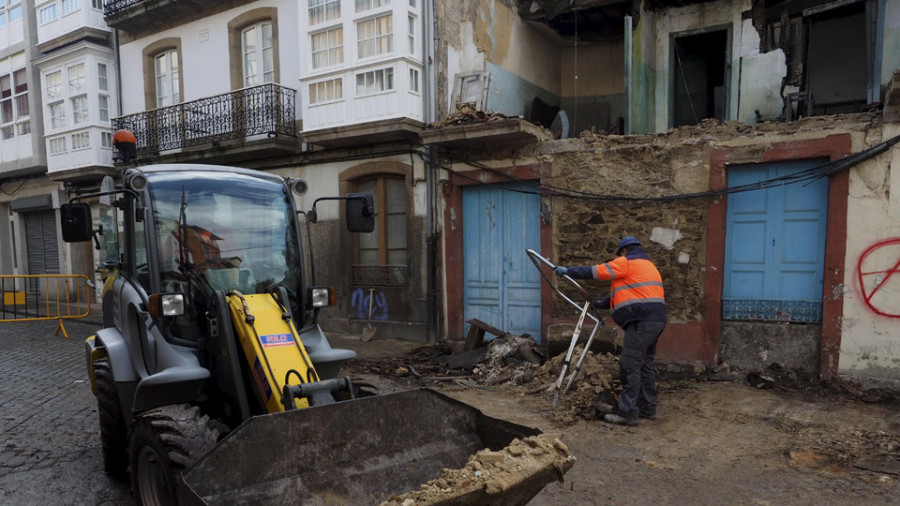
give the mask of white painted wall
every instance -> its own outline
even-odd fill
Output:
[[[564,47],[522,21],[516,12],[497,0],[478,3],[475,19],[462,20],[459,26],[458,38],[461,42],[461,47],[447,46],[446,62],[447,66],[447,91],[452,93],[455,74],[487,70],[487,61],[502,68],[523,80],[556,95],[563,93],[561,79],[564,57],[560,54]]]
[[[7,22],[4,26],[0,26],[0,48],[7,48],[19,44],[24,43],[24,21],[26,13],[23,12],[23,16],[15,21]],[[24,11],[24,6],[21,7]]]
[[[843,298],[843,313],[839,371],[841,375],[862,378],[871,381],[885,380],[900,384],[900,273],[897,266],[900,261],[900,244],[891,244],[893,240],[900,241],[900,147],[895,145],[891,152],[885,153],[851,170],[848,204],[847,246],[843,294],[833,294]],[[885,124],[882,140],[900,135],[900,124]],[[855,138],[854,151],[861,149],[862,139]],[[882,139],[866,139],[873,144]]]
[[[408,0],[394,0],[381,7],[356,13],[352,2],[343,2],[340,18],[310,25],[308,10],[302,6],[298,13],[299,46],[295,56],[301,70],[298,99],[303,111],[304,131],[311,131],[385,119],[406,118],[424,121],[424,106],[421,95],[424,73],[422,53],[423,18],[419,1],[413,7]],[[357,22],[386,14],[392,16],[392,51],[382,55],[360,58],[357,49]],[[311,54],[311,34],[339,27],[343,28],[343,63],[313,69]],[[389,68],[393,71],[393,89],[368,96],[357,96],[356,77],[358,73]],[[309,89],[312,84],[338,79],[342,80],[342,95],[339,99],[311,104]],[[418,93],[410,87],[410,69],[418,71]],[[412,34],[415,40],[410,52],[410,15],[414,20]]]
[[[104,132],[111,135],[112,131],[110,121],[102,119],[100,115],[100,95],[107,97],[109,119],[117,116],[117,94],[115,61],[112,49],[84,42],[53,52],[50,56],[39,61],[41,89],[41,99],[48,169],[48,173],[90,166],[103,166],[112,167],[112,148],[102,146],[102,136]],[[88,100],[88,121],[77,125],[73,121],[72,102],[66,72],[69,67],[84,64],[86,79],[86,91],[77,95],[85,95]],[[46,76],[55,72],[60,72],[62,76],[61,96],[51,100],[47,95]],[[66,111],[65,126],[54,128],[50,115],[50,103],[62,103]],[[73,149],[73,136],[85,133],[90,137],[90,144],[88,148]],[[51,153],[50,140],[65,138],[66,149],[64,153]],[[98,69],[99,63],[106,66],[106,90],[101,89]]]
[[[299,62],[296,49],[299,43],[299,36],[296,24],[298,4],[295,0],[261,0],[183,25],[123,44],[120,49],[123,87],[123,115],[145,111],[142,52],[145,47],[161,39],[172,37],[180,38],[182,47],[181,64],[182,81],[184,85],[183,102],[190,101],[231,91],[229,75],[230,63],[228,49],[228,22],[246,11],[264,7],[276,7],[278,11],[278,21],[280,84],[296,90],[299,77]]]
[[[105,22],[102,9],[93,9],[91,0],[82,0],[78,9],[64,16],[62,12],[62,6],[59,0],[36,2],[34,11],[38,32],[38,43],[41,44],[85,27],[94,28],[108,32],[110,31]],[[57,19],[42,25],[40,13],[42,9],[53,4],[56,4]]]

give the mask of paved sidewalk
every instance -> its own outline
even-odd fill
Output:
[[[54,335],[57,321],[0,322],[0,453],[0,504],[31,505],[98,505],[113,506],[132,504],[128,486],[110,480],[103,471],[96,404],[86,374],[82,340],[99,329],[99,324],[67,319],[64,324],[69,336]],[[91,321],[101,321],[92,315]]]

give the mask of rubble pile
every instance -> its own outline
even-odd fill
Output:
[[[561,353],[545,361],[539,358],[537,344],[531,339],[507,334],[488,343],[484,360],[473,368],[472,374],[474,379],[484,385],[519,389],[524,394],[545,396],[550,404],[567,353]],[[597,410],[610,413],[615,403],[615,396],[620,388],[618,381],[619,362],[617,357],[608,353],[598,353],[588,350],[578,369],[577,364],[585,348],[580,343],[573,351],[561,389],[565,388],[571,374],[577,374],[569,390],[564,394],[560,393],[558,404],[553,416],[559,421],[597,418]]]
[[[479,123],[502,120],[511,118],[511,117],[498,112],[477,110],[471,102],[457,105],[457,110],[446,118],[439,122],[433,123],[428,126],[431,128],[437,128],[475,123]]]
[[[498,451],[484,449],[469,458],[464,467],[457,469],[444,469],[441,476],[422,485],[419,490],[392,496],[379,506],[472,505],[492,504],[502,498],[502,504],[524,504],[536,493],[534,484],[543,482],[542,476],[548,475],[560,477],[574,465],[575,458],[557,434],[541,434],[520,440],[516,439],[506,447]]]

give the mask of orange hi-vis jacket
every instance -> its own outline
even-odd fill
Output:
[[[626,255],[596,266],[586,267],[573,267],[568,269],[569,276],[574,278],[606,280],[611,280],[611,289],[609,299],[609,306],[612,311],[613,320],[622,327],[634,321],[666,321],[664,289],[660,273],[652,262],[641,249],[635,249]]]

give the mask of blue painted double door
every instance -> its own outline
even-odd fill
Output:
[[[468,187],[463,190],[464,320],[475,318],[506,332],[521,335],[527,333],[540,344],[541,306],[541,277],[526,253],[526,249],[540,250],[540,196],[531,192],[535,188],[524,185],[490,185]],[[468,323],[464,331],[468,333]]]
[[[728,196],[723,304],[723,319],[813,322],[821,321],[824,257],[826,240],[828,177],[732,194]],[[823,164],[824,160],[803,160],[787,162],[734,166],[728,169],[728,186],[732,187],[753,184],[784,176],[795,175],[799,172]]]

